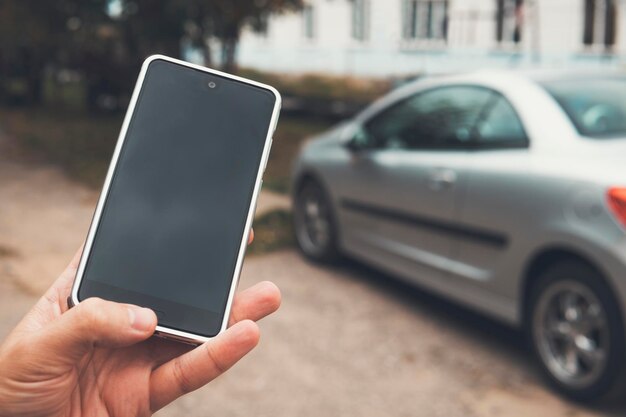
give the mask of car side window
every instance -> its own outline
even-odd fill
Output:
[[[528,140],[523,126],[513,107],[504,97],[497,93],[493,93],[493,98],[490,103],[486,106],[482,116],[476,127],[477,135],[476,139],[478,148],[521,147],[527,146]]]
[[[438,87],[437,88],[416,94],[388,108],[367,122],[364,127],[367,140],[373,147],[392,149],[453,149],[461,147],[467,147],[474,137],[474,128],[479,119],[482,110],[492,97],[491,91],[480,87],[462,86]]]

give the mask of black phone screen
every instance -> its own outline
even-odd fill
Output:
[[[78,293],[80,301],[92,296],[153,308],[157,314],[160,325],[210,337],[216,335],[220,329],[235,269],[246,220],[276,99],[270,90],[158,59],[149,64],[106,197]]]

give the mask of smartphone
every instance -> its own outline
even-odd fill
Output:
[[[158,316],[157,335],[197,345],[215,336],[226,328],[234,293],[236,289],[263,175],[280,109],[280,95],[273,87],[157,54],[148,58],[143,65],[121,131],[89,231],[71,294],[70,304],[75,305],[91,296],[151,308]]]

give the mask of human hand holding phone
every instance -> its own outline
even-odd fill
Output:
[[[156,315],[148,309],[96,299],[89,299],[69,311],[66,301],[77,269],[81,250],[58,279],[12,332],[0,347],[0,416],[55,416],[72,415],[145,416],[150,415],[179,397],[203,386],[227,370],[255,347],[259,339],[259,330],[255,322],[277,310],[280,304],[280,292],[272,282],[262,282],[236,295],[230,315],[229,329],[207,342],[197,347],[152,337],[157,323]]]

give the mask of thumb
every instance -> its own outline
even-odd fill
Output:
[[[95,298],[90,298],[80,303],[75,307],[69,310],[47,326],[39,335],[48,355],[54,355],[55,360],[64,359],[71,363],[81,358],[94,347],[122,347],[131,345],[149,338],[154,332],[157,322],[156,314],[151,310],[128,304],[122,304]]]

